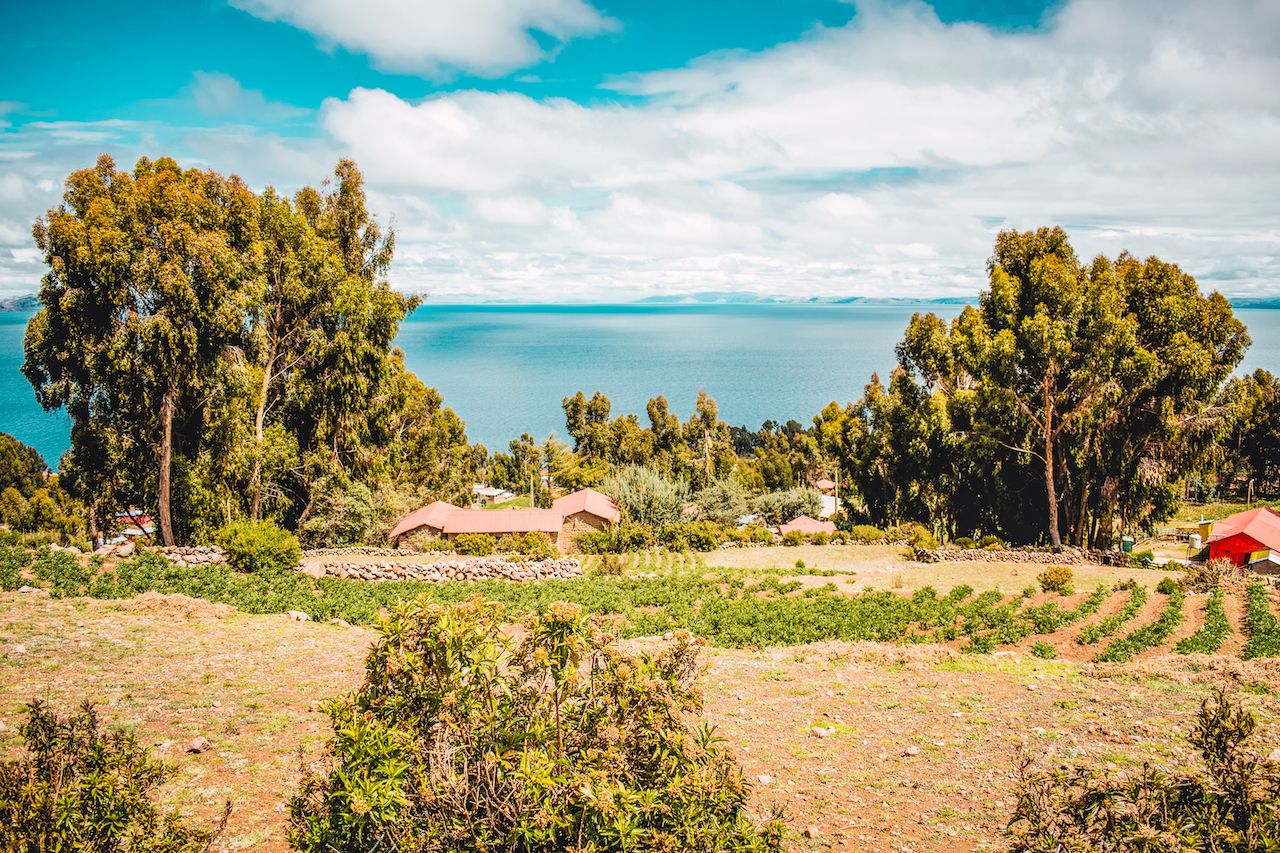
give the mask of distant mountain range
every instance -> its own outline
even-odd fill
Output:
[[[5,312],[9,313],[18,312],[26,312],[38,310],[40,306],[39,300],[37,294],[26,294],[18,296],[0,298],[0,312]]]

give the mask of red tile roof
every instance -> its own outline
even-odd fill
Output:
[[[829,491],[836,488],[836,483],[829,479],[819,479],[814,485],[818,490],[825,491]]]
[[[446,516],[451,512],[460,508],[444,501],[435,501],[412,512],[405,516],[392,530],[390,536],[393,540],[399,536],[422,527],[428,527],[437,530],[443,530]]]
[[[559,534],[563,524],[563,516],[559,511],[552,509],[517,508],[492,510],[476,509],[455,509],[447,515],[443,532],[447,535],[480,533],[498,536],[503,534],[541,531],[553,535]]]
[[[1261,543],[1268,548],[1280,551],[1280,514],[1268,507],[1259,508],[1235,514],[1214,523],[1208,542],[1215,542],[1239,534],[1244,534]]]
[[[561,497],[553,502],[552,508],[565,516],[585,512],[613,523],[619,522],[621,518],[621,511],[613,499],[602,493],[590,488],[586,488]]]
[[[816,520],[806,515],[802,515],[789,522],[779,525],[778,532],[783,535],[792,531],[798,531],[806,535],[825,532],[831,534],[836,533],[836,527],[833,522]]]

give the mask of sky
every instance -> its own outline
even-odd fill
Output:
[[[973,296],[982,286],[994,236],[1001,229],[1062,225],[1081,255],[1158,254],[1232,297],[1280,296],[1280,8],[1276,0],[1009,0],[865,0],[172,0],[166,3],[53,0],[7,7],[0,42],[0,296],[36,291],[44,267],[30,235],[33,220],[59,203],[65,176],[106,152],[126,169],[143,154],[240,175],[256,188],[318,185],[341,157],[352,157],[367,176],[371,210],[398,232],[392,285],[440,301],[615,302],[711,293],[780,298]]]

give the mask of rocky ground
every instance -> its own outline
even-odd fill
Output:
[[[752,806],[759,815],[780,804],[797,832],[793,850],[960,851],[1001,849],[1000,832],[1012,805],[1010,781],[1014,751],[1019,745],[1046,762],[1087,761],[1119,770],[1146,761],[1180,766],[1194,761],[1184,739],[1199,704],[1214,685],[1228,685],[1261,719],[1259,746],[1266,754],[1280,744],[1280,661],[1243,662],[1235,658],[1149,654],[1123,667],[1034,659],[1017,650],[982,656],[963,655],[949,646],[825,643],[760,651],[707,651],[707,715],[736,751],[754,788]],[[284,803],[297,781],[298,756],[317,753],[329,731],[319,703],[359,684],[365,650],[375,634],[365,629],[238,614],[230,608],[179,596],[146,595],[129,601],[58,600],[12,593],[0,598],[0,755],[13,752],[25,702],[40,696],[65,709],[85,697],[97,702],[108,721],[133,728],[181,770],[164,794],[171,804],[209,821],[228,797],[235,808],[218,850],[283,851]]]

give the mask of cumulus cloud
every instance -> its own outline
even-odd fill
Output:
[[[261,91],[245,88],[236,78],[221,72],[197,70],[193,74],[191,83],[184,94],[190,99],[199,113],[212,118],[233,119],[238,122],[255,121],[272,121],[294,119],[308,115],[310,111],[303,108],[268,100]]]
[[[286,140],[241,127],[181,134],[178,147],[201,162],[286,188],[321,179],[338,156],[353,156],[367,175],[372,208],[395,220],[399,233],[393,284],[440,298],[623,300],[657,294],[730,290],[791,297],[972,295],[983,284],[985,259],[999,228],[1062,224],[1083,256],[1127,250],[1175,260],[1209,286],[1240,295],[1280,292],[1280,56],[1280,6],[1259,0],[1226,0],[1210,8],[1193,0],[1069,0],[1035,31],[1001,32],[974,24],[945,24],[923,3],[861,2],[847,26],[823,28],[767,51],[720,53],[679,68],[616,79],[609,84],[620,96],[587,105],[504,92],[454,91],[412,102],[380,89],[356,89],[321,105],[314,140]],[[60,152],[85,152],[84,166],[99,134],[117,146],[120,126],[51,124],[8,133],[0,160],[40,151],[39,161],[12,167],[24,180],[12,212],[41,197],[34,181],[66,175]],[[175,130],[135,129],[135,140],[174,140]]]
[[[613,22],[583,0],[366,0],[355,4],[346,0],[230,0],[234,6],[262,19],[287,23],[313,34],[323,46],[338,46],[367,55],[383,70],[436,76],[454,69],[481,75],[499,75],[538,62],[546,53],[532,33],[540,33],[558,42],[611,29]]]

